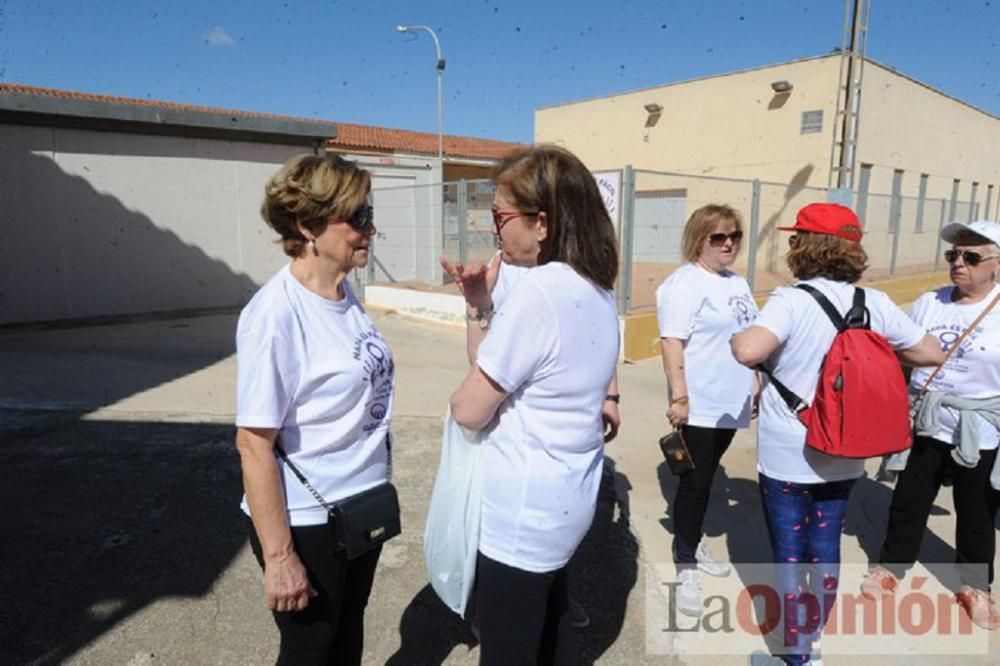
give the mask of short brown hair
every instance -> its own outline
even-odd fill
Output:
[[[837,281],[849,283],[857,282],[868,267],[868,256],[859,242],[854,241],[826,234],[813,233],[798,231],[795,236],[797,240],[788,252],[786,259],[787,264],[792,273],[797,279],[804,280],[816,277],[822,277]]]
[[[538,261],[539,265],[554,261],[567,263],[579,274],[605,289],[612,289],[618,272],[618,250],[615,231],[593,176],[580,160],[566,149],[552,145],[541,144],[517,149],[504,156],[494,169],[494,181],[507,191],[522,214],[533,215],[545,212],[548,226],[547,236],[542,243]]]
[[[331,216],[346,220],[363,204],[370,190],[371,181],[369,172],[336,155],[320,156],[305,154],[291,158],[271,179],[265,187],[265,198],[261,208],[261,214],[266,223],[280,235],[284,253],[295,258],[302,254],[307,240],[297,227],[299,223],[313,234],[319,234],[325,229]]]
[[[694,211],[686,222],[682,236],[682,256],[685,261],[694,262],[699,258],[704,242],[716,227],[720,220],[730,220],[734,222],[737,230],[742,232],[742,219],[738,211],[728,205],[718,204],[708,204]]]

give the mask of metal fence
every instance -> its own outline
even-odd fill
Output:
[[[624,312],[655,308],[655,289],[681,262],[681,237],[685,222],[694,210],[709,203],[727,204],[738,210],[744,218],[745,239],[733,269],[745,275],[756,293],[793,282],[785,262],[788,235],[778,228],[793,225],[797,211],[806,204],[833,198],[833,192],[799,182],[783,183],[625,168],[617,172],[604,172],[619,180],[607,202],[618,230],[622,260],[617,289],[620,310]],[[420,282],[426,289],[447,289],[447,277],[436,263],[439,256],[462,262],[487,261],[497,250],[490,212],[495,187],[489,180],[469,180],[406,188],[388,188],[372,190],[379,232],[364,283]],[[857,212],[865,230],[864,246],[870,258],[867,280],[936,270],[942,267],[939,228],[949,220],[969,220],[978,218],[979,205],[964,201],[852,192],[849,203]]]

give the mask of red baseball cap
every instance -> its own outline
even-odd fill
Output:
[[[830,203],[814,203],[805,206],[798,211],[795,225],[791,227],[778,227],[779,230],[794,231],[801,231],[831,235],[857,242],[861,240],[863,233],[857,215],[849,208],[840,204]]]

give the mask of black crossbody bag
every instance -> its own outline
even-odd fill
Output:
[[[353,559],[379,546],[401,533],[400,508],[396,489],[389,481],[331,504],[320,495],[288,457],[280,443],[276,442],[275,447],[278,454],[300,482],[328,512],[328,525],[333,533],[337,552],[345,552],[347,559]]]

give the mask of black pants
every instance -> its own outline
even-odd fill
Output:
[[[735,429],[722,429],[683,425],[682,432],[696,468],[681,476],[671,508],[674,524],[673,556],[677,565],[696,565],[695,553],[702,536],[703,523],[715,474],[723,455],[730,445],[735,434]]]
[[[292,538],[296,553],[307,569],[311,585],[318,593],[301,612],[272,612],[280,634],[279,666],[302,665],[358,665],[362,663],[364,631],[364,613],[371,590],[381,546],[350,561],[342,552],[335,554],[332,530],[326,525],[292,527]],[[251,547],[263,569],[263,561],[260,543],[252,524],[248,519]]]
[[[568,617],[568,593],[566,568],[544,573],[528,572],[493,560],[480,553],[477,560],[475,599],[475,611],[480,641],[480,664],[484,666],[510,666],[575,664],[579,662],[577,637]]]
[[[994,579],[995,534],[993,516],[996,510],[995,494],[988,480],[998,451],[981,451],[979,464],[974,468],[966,468],[955,463],[951,455],[953,447],[928,437],[916,437],[906,468],[899,474],[891,501],[887,533],[880,555],[880,562],[900,578],[916,560],[931,508],[946,474],[953,476],[953,495],[956,517],[956,560],[961,583],[986,591]]]

